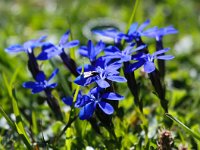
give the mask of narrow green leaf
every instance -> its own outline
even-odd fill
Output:
[[[11,128],[16,132],[17,132],[22,139],[24,143],[29,150],[32,150],[32,146],[31,145],[22,132],[18,127],[16,123],[13,122],[5,112],[1,106],[0,107],[0,112],[4,117],[7,121]]]
[[[37,135],[38,134],[38,130],[36,116],[34,109],[32,112],[32,129],[35,135],[36,134]]]
[[[11,83],[14,83],[18,73],[19,73],[19,69],[17,67],[17,69],[14,73],[10,83],[8,81],[4,73],[3,76],[4,82],[7,88],[9,96],[12,102],[13,110],[14,113],[16,118],[16,124],[15,124],[17,131],[19,135],[23,135],[22,140],[23,138],[24,143],[27,145],[28,142],[31,147],[30,143],[31,143],[29,138],[24,128],[20,114],[20,113],[16,99],[14,88],[13,89]]]
[[[131,16],[129,20],[128,24],[126,28],[126,33],[127,33],[132,23],[137,9],[139,2],[139,0],[136,0],[132,11]]]
[[[1,105],[0,107],[0,112],[5,119],[6,119],[8,123],[11,127],[12,129],[16,130],[15,127],[15,126],[13,122],[5,112],[2,107]]]
[[[166,113],[165,115],[170,119],[177,123],[179,125],[192,136],[198,140],[200,141],[200,133],[196,134],[197,133],[193,133],[195,132],[193,131],[179,120],[171,115],[171,114]]]

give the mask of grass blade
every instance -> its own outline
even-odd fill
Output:
[[[126,33],[127,33],[132,23],[137,9],[139,2],[139,0],[136,0],[132,11],[131,16],[129,20],[128,24],[126,28]]]
[[[198,134],[194,133],[194,131],[193,131],[179,120],[171,115],[171,114],[166,113],[165,115],[170,119],[177,123],[179,125],[187,132],[192,136],[195,138],[200,141],[200,133]]]
[[[20,113],[16,99],[15,92],[14,88],[12,88],[12,84],[14,83],[18,73],[19,73],[20,69],[20,67],[18,67],[16,71],[14,73],[10,83],[8,81],[4,73],[3,76],[4,82],[8,91],[9,96],[12,102],[13,111],[15,115],[16,119],[16,123],[12,124],[14,125],[16,130],[21,137],[25,145],[30,149],[32,149],[31,147],[31,143],[29,138],[24,128],[20,114]]]

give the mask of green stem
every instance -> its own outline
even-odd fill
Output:
[[[75,117],[70,119],[69,121],[65,126],[61,132],[55,139],[53,143],[54,143],[54,146],[62,136],[71,125],[77,118],[79,116],[75,116]]]

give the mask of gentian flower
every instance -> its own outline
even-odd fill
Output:
[[[73,59],[69,58],[71,57],[65,53],[64,49],[66,49],[74,47],[78,45],[79,43],[79,41],[77,40],[75,40],[68,42],[70,31],[67,31],[61,38],[58,45],[56,46],[53,44],[48,42],[42,46],[42,52],[38,55],[37,59],[40,60],[47,60],[57,55],[59,55],[64,63],[71,72],[76,76],[80,75],[76,72],[76,64]]]
[[[149,37],[155,38],[156,40],[156,51],[160,51],[158,50],[163,49],[164,45],[163,47],[163,38],[165,35],[172,34],[176,34],[178,31],[172,26],[166,26],[168,27],[161,28],[157,28],[157,30],[152,31],[152,29],[150,29],[146,30],[143,34]],[[160,75],[162,78],[163,79],[164,79],[165,73],[165,61],[163,60],[158,60],[158,67],[160,74]],[[160,55],[160,56],[165,54],[163,53],[161,54]]]
[[[112,92],[103,93],[103,89],[96,87],[92,89],[91,89],[89,93],[87,95],[83,95],[79,92],[77,100],[75,103],[75,107],[80,108],[81,108],[79,115],[79,117],[82,121],[83,120],[91,118],[97,106],[102,110],[105,114],[110,115],[114,112],[114,108],[107,102],[103,100],[120,100],[124,99],[124,97],[116,93]]]
[[[56,69],[46,81],[46,78],[44,72],[40,71],[37,75],[36,77],[36,81],[34,82],[35,81],[30,81],[23,83],[23,87],[26,88],[32,89],[32,94],[38,93],[47,89],[51,89],[56,87],[57,85],[57,83],[49,83],[52,78],[54,78],[54,77],[58,72],[60,70]]]
[[[127,34],[111,28],[112,29],[101,30],[103,31],[97,30],[93,31],[94,33],[99,34],[103,36],[109,37],[113,39],[114,39],[116,46],[118,43],[119,45],[122,39],[123,39],[127,42],[129,43],[133,41],[134,39],[137,42],[138,46],[143,45],[143,42],[141,42],[141,36],[150,36],[147,34],[143,34],[145,33],[144,29],[145,29],[148,24],[149,26],[150,20],[147,20],[139,26],[138,27],[138,23],[136,22],[131,25],[129,30]],[[149,30],[149,31],[153,32],[158,29],[156,28],[158,27],[154,27]]]
[[[144,52],[141,56],[137,57],[136,56],[134,60],[138,61],[136,62],[132,64],[131,64],[129,68],[131,72],[137,69],[143,65],[144,65],[144,70],[146,73],[150,73],[154,71],[155,69],[154,59],[169,60],[173,59],[175,57],[171,55],[165,55],[159,56],[159,55],[164,53],[168,51],[169,49],[170,48],[167,48],[160,50],[153,53],[154,54],[148,54],[150,53],[146,54]]]
[[[70,31],[68,30],[61,38],[58,45],[57,46],[49,42],[42,46],[42,51],[37,57],[38,60],[47,60],[57,55],[61,55],[59,54],[64,53],[64,49],[67,48],[71,48],[76,46],[80,43],[78,42],[80,41],[76,40],[68,42]]]
[[[109,60],[117,59],[116,63],[117,62],[120,63],[127,62],[131,60],[132,60],[132,54],[137,51],[141,50],[146,47],[146,45],[142,45],[134,49],[133,48],[135,44],[135,43],[129,45],[123,50],[122,51],[117,48],[118,47],[113,46],[109,46],[109,47],[105,49],[105,58]]]
[[[100,88],[106,88],[110,86],[109,82],[107,80],[118,82],[126,82],[126,80],[124,77],[120,76],[119,77],[119,73],[117,70],[121,67],[121,63],[114,63],[110,64],[104,59],[106,58],[101,57],[97,59],[93,65],[85,65],[84,68],[84,73],[77,77],[74,82],[79,85],[85,86],[91,84],[92,82],[96,82]],[[80,73],[81,71],[82,67],[79,67],[78,69]]]
[[[29,70],[31,73],[34,79],[36,79],[36,75],[40,72],[39,67],[37,63],[37,61],[35,57],[34,52],[33,53],[34,48],[39,47],[40,47],[45,43],[43,42],[46,38],[46,36],[43,36],[38,39],[34,40],[30,40],[26,42],[22,45],[19,44],[13,45],[5,49],[6,52],[11,53],[26,52],[28,56],[28,66]]]
[[[92,64],[96,59],[96,56],[105,48],[105,44],[101,41],[98,42],[96,46],[94,46],[91,40],[89,40],[87,46],[81,46],[78,50],[81,55],[88,58]]]
[[[39,47],[40,47],[45,43],[43,42],[46,38],[46,36],[41,36],[43,37],[38,38],[40,39],[30,40],[26,42],[22,45],[18,44],[12,45],[4,50],[7,52],[10,53],[16,53],[21,52],[32,53],[34,48]]]
[[[163,37],[164,36],[170,34],[175,34],[179,32],[172,26],[166,26],[168,27],[154,29],[150,28],[152,29],[147,29],[144,33],[143,31],[143,35],[157,39],[155,40],[157,41],[161,41]]]

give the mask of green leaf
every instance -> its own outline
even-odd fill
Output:
[[[13,122],[5,112],[2,107],[1,105],[0,108],[0,112],[5,119],[6,119],[8,123],[12,128],[13,129],[15,130],[15,126]]]
[[[0,107],[0,112],[4,117],[5,118],[12,129],[19,134],[27,148],[30,150],[32,150],[32,147],[30,143],[24,135],[22,131],[18,128],[17,124],[13,122],[5,112],[1,106]]]
[[[139,2],[139,0],[136,0],[136,1],[133,8],[130,19],[129,20],[128,24],[126,28],[126,31],[127,33],[132,23],[137,9]]]
[[[184,124],[179,120],[171,115],[171,114],[166,113],[165,115],[172,120],[182,127],[182,128],[192,136],[198,140],[200,141],[200,133],[197,134]]]
[[[16,123],[14,123],[15,126],[18,133],[21,137],[25,145],[30,149],[32,149],[31,147],[31,143],[29,138],[24,128],[20,114],[20,113],[16,99],[15,91],[13,87],[12,89],[12,85],[15,81],[18,74],[20,70],[20,67],[18,67],[14,73],[12,77],[11,82],[9,83],[4,73],[3,76],[4,82],[7,88],[9,96],[12,102],[13,111],[15,115],[16,119]]]

